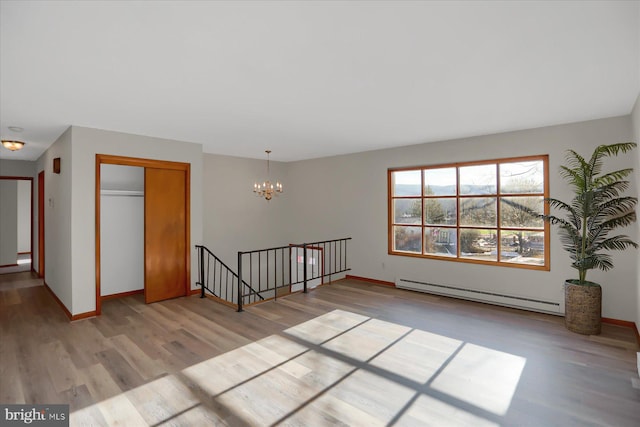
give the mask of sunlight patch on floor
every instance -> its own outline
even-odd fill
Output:
[[[286,334],[300,338],[313,344],[319,344],[336,337],[348,330],[370,319],[371,318],[342,310],[334,310],[334,311],[315,318],[288,329],[284,331]]]
[[[411,328],[404,326],[382,321],[375,319],[371,319],[335,338],[321,345],[325,348],[344,355],[359,361],[366,361],[374,357],[395,341],[411,331]]]
[[[234,425],[355,425],[425,425],[495,426],[499,417],[507,413],[526,361],[521,357],[425,331],[340,310],[336,310],[285,330],[282,334],[273,335],[189,367],[175,374],[166,376],[71,414],[71,422],[85,423],[99,412],[109,425],[201,424],[206,423]]]
[[[462,426],[485,427],[498,427],[499,424],[488,420],[480,416],[472,414],[457,407],[427,395],[421,395],[401,417],[395,425],[411,427],[418,426]]]
[[[433,388],[498,415],[505,415],[509,407],[526,362],[525,358],[468,343],[466,343],[461,350],[432,383]]]
[[[446,361],[464,342],[422,330],[412,330],[409,334],[394,345],[372,360],[369,364],[389,371],[420,383],[426,383],[443,365]]]

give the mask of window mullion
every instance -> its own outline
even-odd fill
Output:
[[[500,163],[496,163],[496,223],[496,252],[497,250],[496,259],[498,263],[502,262],[501,256],[502,252],[501,248],[502,242],[502,238],[501,205],[501,190],[500,167]]]
[[[457,215],[456,222],[456,231],[457,237],[456,235],[457,240],[456,247],[457,254],[456,255],[457,259],[460,259],[461,255],[461,239],[460,216],[460,172],[460,168],[456,166],[456,217]]]
[[[425,236],[425,211],[424,213],[425,205],[425,180],[424,176],[425,174],[423,169],[420,172],[421,178],[421,209],[420,213],[421,217],[421,254],[424,255],[426,254],[425,245],[426,247]]]

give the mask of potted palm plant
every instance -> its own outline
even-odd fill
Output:
[[[634,170],[630,168],[609,172],[603,172],[603,163],[605,158],[628,152],[637,146],[634,142],[600,145],[594,151],[590,159],[585,159],[572,149],[567,151],[566,164],[560,167],[560,173],[572,189],[574,196],[569,203],[553,198],[546,199],[550,207],[565,213],[563,217],[552,215],[539,215],[546,221],[559,227],[560,238],[564,249],[568,252],[572,261],[571,266],[578,271],[578,278],[566,280],[564,289],[565,293],[565,322],[567,329],[577,333],[591,335],[601,333],[601,311],[602,291],[600,285],[586,280],[587,272],[596,268],[605,271],[613,268],[612,257],[607,251],[625,249],[639,246],[626,235],[609,236],[614,229],[629,225],[636,220],[635,206],[638,198],[623,195],[631,183],[626,179]]]

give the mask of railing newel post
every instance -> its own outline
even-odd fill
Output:
[[[332,242],[329,242],[329,252],[328,256],[329,262],[329,271],[328,276],[329,282],[327,283],[331,284],[332,280],[332,276],[331,259],[331,250]],[[326,269],[324,265],[324,259],[327,257],[324,257],[324,252],[323,254],[323,274]]]
[[[201,293],[200,298],[204,298],[205,296],[204,274],[204,248],[201,246],[196,246],[197,249],[199,253],[199,280],[201,287]]]
[[[308,292],[307,287],[307,251],[306,249],[307,245],[305,242],[303,245],[303,281],[304,279],[303,293],[307,293]]]
[[[242,286],[243,282],[242,275],[242,258],[243,252],[239,251],[238,254],[238,277],[237,300],[237,312],[241,312],[243,311],[242,304]]]
[[[274,249],[274,269],[273,267],[274,273],[274,301],[277,301],[277,288],[278,290],[277,281],[277,250]]]

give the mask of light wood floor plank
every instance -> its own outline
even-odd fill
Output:
[[[98,364],[85,368],[79,369],[79,375],[83,384],[87,387],[90,393],[94,399],[94,403],[113,397],[123,392],[123,390],[116,383],[109,374],[109,373],[103,365],[98,363]]]
[[[45,361],[47,369],[55,389],[58,393],[81,384],[78,380],[78,373],[69,355],[59,341],[54,342],[43,345],[43,350],[48,356]]]
[[[29,273],[0,276],[0,400],[4,403],[68,403],[71,408],[71,425],[225,425],[235,427],[272,425],[315,426],[433,425],[438,426],[640,426],[640,396],[630,383],[635,376],[637,343],[632,329],[606,324],[600,337],[586,337],[567,332],[560,317],[503,308],[346,280],[322,286],[307,294],[298,293],[247,308],[243,314],[209,300],[194,296],[145,305],[142,294],[103,302],[103,316],[70,323],[40,281]]]
[[[150,358],[139,346],[126,335],[119,335],[114,337],[109,338],[112,344],[126,361],[146,380],[154,379],[165,372],[158,364],[154,363],[154,359]]]

